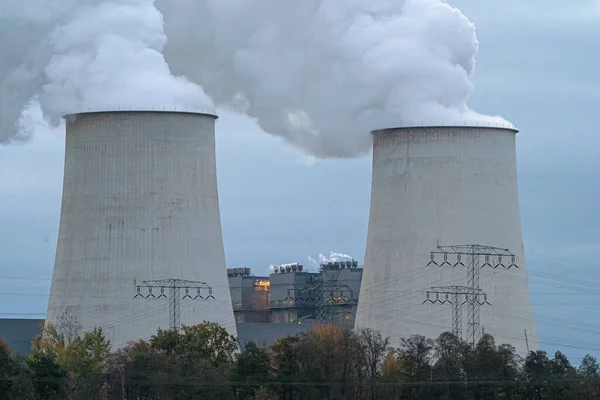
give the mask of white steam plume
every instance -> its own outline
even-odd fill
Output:
[[[0,0],[0,37],[9,39],[0,42],[0,141],[15,137],[15,123],[24,105],[32,96],[38,94],[45,115],[54,120],[64,114],[87,108],[123,106],[169,107],[178,105],[186,108],[206,107],[211,105],[201,88],[171,74],[169,68],[198,84],[222,107],[233,107],[255,118],[266,132],[280,136],[315,157],[351,157],[367,151],[370,146],[370,129],[426,124],[508,124],[503,118],[483,116],[469,109],[467,102],[473,89],[469,77],[474,68],[478,45],[473,24],[459,11],[442,0],[155,0],[165,20],[164,33],[161,15],[149,0],[27,0],[27,8],[12,0]]]
[[[313,258],[313,257],[309,255],[308,257],[309,263],[309,264],[312,268],[311,269],[315,270],[313,271],[318,271],[320,267],[320,263]]]
[[[319,256],[319,261],[320,263],[324,263],[340,261],[348,261],[353,260],[355,259],[351,256],[347,254],[342,253],[330,252],[329,256],[325,256],[324,254],[320,253]]]
[[[4,57],[0,63],[0,142],[19,138],[19,117],[26,104],[35,96],[39,101],[46,118],[56,125],[65,114],[98,109],[109,110],[122,108],[145,109],[213,109],[212,102],[199,86],[182,77],[173,76],[162,54],[167,39],[163,30],[163,17],[151,0],[59,0],[50,2],[42,0],[28,0],[26,7],[19,2],[0,0],[2,36],[0,50]]]
[[[474,26],[460,11],[441,0],[262,0],[156,0],[166,19],[166,32],[170,40],[164,52],[174,70],[201,84],[219,106],[234,105],[255,118],[265,132],[280,136],[312,155],[320,157],[344,157],[357,155],[370,149],[370,130],[390,127],[429,124],[510,124],[502,118],[481,115],[469,109],[467,103],[473,88],[468,76],[473,72],[478,45]]]

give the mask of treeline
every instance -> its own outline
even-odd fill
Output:
[[[159,330],[149,341],[138,341],[113,353],[101,330],[86,333],[81,337],[68,340],[51,327],[32,343],[32,353],[25,359],[12,358],[7,346],[0,342],[0,399],[30,400],[45,399],[130,399],[143,400],[166,399],[254,399],[258,400],[385,399],[451,400],[455,399],[578,400],[600,399],[600,379],[598,361],[587,355],[578,368],[572,366],[564,355],[558,352],[551,358],[543,351],[532,352],[522,360],[509,345],[496,345],[491,335],[484,335],[475,348],[447,332],[432,340],[418,335],[404,340],[399,348],[391,349],[387,339],[369,329],[356,332],[330,326],[320,326],[300,336],[280,339],[270,347],[261,347],[249,342],[241,351],[235,338],[217,324],[206,322],[197,326],[183,327],[180,332]]]

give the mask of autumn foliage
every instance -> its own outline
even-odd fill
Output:
[[[498,399],[525,400],[575,400],[600,399],[600,369],[595,358],[586,355],[578,369],[572,366],[565,355],[558,352],[551,358],[543,351],[532,352],[522,360],[510,345],[497,345],[491,335],[484,335],[476,346],[471,346],[450,333],[444,333],[434,340],[419,335],[403,339],[399,348],[391,348],[387,338],[372,330],[353,331],[330,325],[316,327],[302,335],[285,337],[265,348],[249,342],[242,349],[234,337],[216,323],[206,322],[195,326],[184,326],[180,331],[160,330],[148,340],[140,340],[113,352],[101,329],[79,335],[63,335],[50,326],[32,344],[32,353],[24,360],[14,358],[6,345],[0,342],[0,399],[29,400],[55,399],[116,400],[200,399],[311,400],[315,399],[384,400],[418,399],[429,400],[494,400]]]

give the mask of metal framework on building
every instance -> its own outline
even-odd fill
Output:
[[[351,306],[358,303],[359,293],[348,285],[339,283],[338,281],[342,268],[334,263],[322,264],[320,270],[322,278],[313,282],[296,284],[288,289],[288,295],[283,301],[291,301],[295,303],[298,301],[307,301],[314,303],[315,311],[314,315],[317,323],[323,325],[330,324],[334,325],[339,324],[339,320],[345,317],[354,316],[354,314],[345,310],[343,306]],[[355,269],[357,263],[352,261]],[[294,291],[294,297],[292,297],[292,291]]]

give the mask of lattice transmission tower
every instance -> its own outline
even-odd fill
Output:
[[[495,269],[500,268],[507,269],[518,268],[515,255],[507,249],[482,245],[461,245],[441,246],[439,244],[436,251],[431,252],[430,260],[427,266],[450,267],[466,267],[467,271],[467,286],[468,295],[464,295],[468,307],[467,340],[475,347],[480,337],[480,306],[484,304],[490,304],[487,300],[487,295],[480,289],[480,269],[487,267]],[[451,263],[448,258],[449,254],[456,257],[456,263]],[[440,263],[435,259],[441,255],[444,260]],[[511,260],[505,264],[504,258]],[[466,256],[466,265],[462,260]],[[484,262],[480,263],[483,256]],[[483,297],[484,301],[479,300]]]
[[[473,301],[477,301],[481,305],[490,304],[487,300],[487,295],[483,293],[481,289],[478,290],[473,299],[472,294],[472,288],[465,286],[442,286],[438,287],[431,287],[426,293],[426,298],[422,303],[440,304],[444,304],[448,303],[452,305],[452,333],[462,340],[463,325],[462,310],[465,303],[470,303]],[[439,297],[443,294],[442,298]]]
[[[288,289],[286,300],[314,303],[315,311],[315,318],[318,324],[323,325],[330,324],[335,325],[339,319],[352,314],[347,311],[344,306],[352,306],[358,303],[359,293],[349,285],[339,283],[339,276],[343,268],[333,263],[321,264],[321,279],[312,282],[295,284]],[[343,263],[351,263],[348,267],[351,265],[356,268],[358,262],[354,261]],[[292,291],[294,291],[294,296],[292,296]]]
[[[170,328],[174,330],[178,330],[181,324],[180,319],[180,308],[182,299],[201,300],[215,299],[212,293],[212,287],[205,282],[194,281],[178,279],[166,279],[162,280],[143,281],[141,285],[136,285],[137,293],[134,298],[154,299],[169,298],[169,320]],[[144,296],[141,292],[142,288],[148,288],[148,294]],[[160,294],[156,295],[153,293],[153,289],[160,289]],[[190,289],[196,289],[195,296],[190,295]],[[185,295],[181,297],[181,289],[185,289]],[[167,288],[169,291],[169,295],[164,294]],[[202,295],[202,291],[206,291],[205,296]]]

